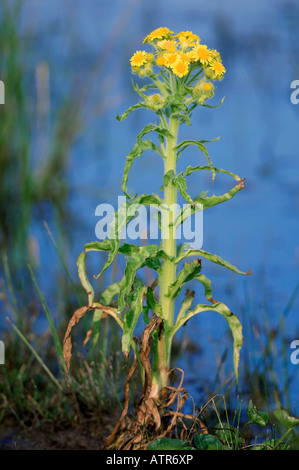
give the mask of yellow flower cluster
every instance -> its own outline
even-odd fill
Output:
[[[226,72],[224,65],[222,64],[221,57],[218,51],[210,49],[205,45],[201,44],[200,39],[197,35],[189,31],[182,32],[175,34],[166,27],[161,27],[151,32],[142,42],[149,44],[153,47],[153,53],[148,53],[143,50],[137,50],[130,60],[133,70],[138,72],[142,76],[153,74],[153,66],[165,67],[173,72],[176,76],[181,78],[185,76],[189,73],[191,66],[198,66],[202,68],[207,78],[214,80],[221,80]]]

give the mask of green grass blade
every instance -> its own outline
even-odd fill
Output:
[[[47,319],[47,320],[52,336],[56,349],[59,358],[63,359],[63,353],[62,348],[56,329],[54,321],[51,315],[50,311],[43,293],[41,291],[38,285],[32,269],[30,265],[28,265],[28,268],[37,293]]]
[[[78,302],[81,306],[83,305],[80,294],[72,277],[67,267],[62,254],[57,244],[49,227],[46,221],[43,221],[44,225],[57,253],[60,261],[63,267],[70,282]]]
[[[7,254],[4,250],[2,256],[3,262],[3,266],[5,278],[7,283],[8,291],[10,295],[13,309],[16,317],[16,319],[21,326],[22,323],[22,319],[21,315],[19,311],[18,305],[16,297],[14,293],[14,289],[13,285],[10,271],[9,266]]]
[[[10,319],[7,316],[6,319],[9,322],[16,333],[32,353],[41,366],[55,385],[59,390],[62,390],[62,387],[39,355],[33,347],[17,327],[16,325],[12,323]]]

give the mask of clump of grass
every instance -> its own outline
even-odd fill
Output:
[[[48,421],[57,423],[83,420],[87,416],[97,416],[104,410],[109,411],[116,407],[122,408],[121,399],[121,385],[126,374],[127,366],[118,353],[110,354],[114,343],[119,339],[117,330],[109,325],[101,333],[100,339],[103,346],[96,351],[91,349],[87,355],[80,351],[75,355],[76,373],[71,377],[68,387],[65,381],[65,364],[63,360],[61,339],[64,323],[56,325],[45,296],[39,286],[32,267],[28,266],[29,273],[38,298],[34,297],[30,304],[31,316],[25,315],[26,322],[20,321],[24,313],[24,307],[20,309],[17,304],[16,295],[11,277],[8,259],[4,257],[4,270],[6,274],[5,282],[1,282],[1,299],[9,316],[6,318],[11,329],[7,331],[5,342],[6,352],[6,364],[0,370],[1,385],[0,404],[0,422],[12,415],[24,428]],[[41,336],[35,327],[35,321],[39,315],[41,308],[49,327]],[[80,299],[80,289],[76,290],[76,286],[66,265],[63,265],[70,283]],[[49,233],[56,248],[58,247],[48,227]],[[82,336],[82,330],[78,333]]]
[[[6,103],[0,107],[0,168],[0,249],[8,251],[12,270],[15,274],[29,261],[35,262],[31,227],[32,221],[37,218],[44,219],[50,203],[53,219],[62,227],[62,222],[67,219],[67,211],[68,183],[66,177],[66,166],[70,148],[80,128],[80,105],[73,96],[67,96],[58,104],[54,124],[48,128],[42,125],[42,121],[51,121],[50,110],[49,67],[45,62],[42,66],[46,73],[37,73],[41,66],[36,64],[36,74],[27,68],[26,63],[30,63],[28,49],[24,48],[24,39],[19,31],[20,12],[23,2],[11,2],[3,1],[0,7],[0,45],[1,57],[0,76],[5,85]],[[28,84],[30,80],[36,85],[37,93]],[[49,145],[39,146],[40,141],[46,139]],[[48,106],[42,106],[41,102],[48,102]],[[33,158],[38,151],[37,162]]]

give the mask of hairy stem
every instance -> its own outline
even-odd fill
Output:
[[[156,338],[154,349],[153,368],[153,387],[152,394],[158,393],[161,388],[167,385],[168,372],[170,359],[171,343],[171,338],[169,332],[173,325],[174,319],[174,314],[175,300],[167,296],[169,287],[175,280],[176,276],[176,264],[170,260],[164,260],[160,277],[160,301],[164,326],[163,330]],[[176,214],[175,209],[177,202],[177,189],[171,181],[165,188],[164,193],[164,203],[170,210],[165,212],[166,221],[162,225],[162,248],[169,257],[176,257],[176,237],[175,228],[173,224]],[[165,161],[164,174],[171,170],[176,174],[176,164],[177,154],[176,149],[179,124],[177,118],[171,116],[169,120],[169,130],[171,134],[166,140],[166,156]],[[166,215],[169,214],[169,221]]]

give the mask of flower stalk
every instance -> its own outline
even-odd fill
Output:
[[[168,295],[170,285],[175,282],[176,274],[176,265],[170,259],[166,259],[163,263],[159,281],[160,287],[160,301],[162,316],[164,323],[164,327],[156,341],[155,350],[154,348],[152,391],[153,395],[157,394],[163,387],[167,386],[170,361],[172,337],[168,333],[173,326],[174,320],[175,298]],[[176,256],[176,228],[174,224],[176,214],[174,210],[177,203],[177,188],[172,181],[165,187],[164,194],[164,203],[169,212],[169,224],[164,233],[162,231],[162,245],[161,247],[168,257],[174,259]],[[170,117],[168,129],[171,135],[167,138],[165,164],[164,165],[164,176],[171,170],[176,175],[176,165],[177,155],[176,148],[178,136],[179,123],[177,117]]]
[[[130,60],[133,73],[151,81],[140,89],[137,83],[133,85],[141,100],[116,118],[121,121],[135,110],[145,108],[154,112],[159,119],[159,124],[151,123],[144,127],[138,135],[135,146],[126,158],[121,189],[126,197],[126,202],[114,215],[108,238],[87,244],[77,261],[79,277],[88,297],[88,305],[75,312],[67,333],[82,315],[94,309],[94,347],[99,339],[99,327],[102,318],[108,315],[116,320],[122,331],[122,352],[128,358],[131,348],[139,359],[145,388],[143,398],[158,397],[161,390],[168,385],[169,369],[171,365],[171,347],[173,338],[182,326],[197,314],[208,311],[217,312],[225,318],[231,331],[233,339],[233,363],[237,381],[240,351],[243,340],[241,323],[226,305],[213,299],[211,282],[201,271],[205,261],[211,262],[240,274],[247,274],[220,257],[200,248],[191,248],[186,243],[177,251],[176,234],[178,222],[200,210],[205,210],[232,199],[244,186],[243,179],[229,171],[214,167],[206,146],[207,140],[194,140],[178,141],[179,126],[183,124],[190,125],[192,114],[197,106],[219,107],[207,105],[206,101],[215,95],[215,82],[223,79],[225,71],[219,52],[201,44],[198,36],[189,31],[175,34],[167,28],[163,27],[155,30],[145,38],[144,43],[151,46],[152,52],[136,51]],[[130,171],[135,159],[141,156],[146,149],[156,153],[164,160],[163,198],[156,194],[129,195],[127,185]],[[162,212],[161,246],[153,244],[141,246],[127,242],[121,245],[121,234],[126,225],[137,215],[140,205],[153,205]],[[126,266],[122,279],[107,287],[100,297],[100,302],[94,302],[94,291],[86,270],[86,255],[90,251],[109,252],[108,259],[95,279],[102,275],[112,264],[118,254],[125,256]],[[210,196],[205,195],[192,196],[188,194],[186,178],[191,174],[199,171],[210,171],[213,182],[217,173],[224,173],[235,180],[234,186],[224,194]],[[205,161],[194,167],[188,166],[185,171],[178,174],[176,166],[179,155],[190,146],[200,151]],[[136,337],[135,331],[140,315],[146,324],[145,331],[153,337],[151,368],[148,359]],[[193,305],[194,297],[186,287],[189,282],[199,283],[203,286],[205,295],[204,303]],[[146,265],[155,271],[157,283],[146,285],[139,273]],[[177,213],[178,193],[189,204],[190,212],[186,215],[180,211],[180,220]],[[182,292],[186,295],[176,316],[176,301]],[[68,336],[64,354],[69,364],[70,345]],[[155,134],[159,140],[159,145],[149,138],[147,134]],[[117,302],[117,309],[110,306]],[[146,353],[150,353],[146,342]],[[157,284],[160,291],[154,291]]]

